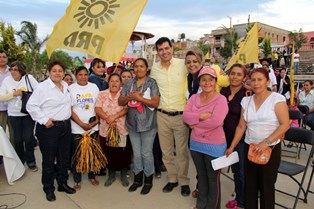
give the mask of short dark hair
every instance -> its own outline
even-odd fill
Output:
[[[118,76],[120,81],[122,82],[122,80],[120,74],[113,72],[115,73],[111,73],[109,76],[108,81],[109,82],[113,76]]]
[[[312,86],[313,85],[313,81],[311,80],[305,80],[304,83],[307,82]]]
[[[5,51],[1,49],[0,48],[0,53],[3,53],[7,55]]]
[[[229,73],[231,73],[233,68],[238,67],[242,69],[244,75],[244,79],[246,77],[247,73],[247,71],[244,65],[237,63],[236,63],[232,65],[229,70]]]
[[[63,64],[64,63],[59,60],[54,60],[49,63],[48,72],[50,72],[52,68],[56,65],[62,66],[61,67],[65,72],[65,65]]]
[[[283,69],[286,73],[288,71],[284,68],[280,68],[279,71],[280,74],[282,70],[283,72]]]
[[[135,63],[138,61],[143,61],[147,69],[148,69],[149,65],[148,66],[148,61],[144,58],[138,58],[134,61],[133,66],[134,68]]]
[[[84,70],[88,73],[89,72],[87,68],[84,66],[79,66],[75,69],[75,73],[73,74],[77,75],[80,71]]]
[[[155,43],[156,50],[158,51],[158,46],[164,43],[164,42],[168,42],[170,47],[172,47],[172,45],[170,39],[166,37],[162,37],[158,39]]]
[[[19,72],[21,75],[22,76],[26,75],[27,74],[26,69],[26,67],[22,62],[18,61],[13,61],[15,62],[11,63],[10,68],[15,67],[17,67]]]

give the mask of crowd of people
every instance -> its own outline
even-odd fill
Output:
[[[32,75],[26,73],[26,67],[21,61],[15,61],[9,67],[6,51],[0,51],[0,125],[5,131],[8,126],[11,141],[22,163],[34,172],[38,170],[33,148],[38,144],[42,155],[42,185],[48,201],[56,201],[54,182],[56,178],[59,192],[74,193],[82,189],[82,174],[73,162],[73,157],[84,134],[88,133],[97,140],[108,161],[106,168],[109,174],[103,186],[109,187],[116,181],[116,172],[120,171],[120,180],[123,187],[128,187],[128,192],[133,192],[142,187],[140,194],[145,195],[152,190],[154,176],[160,178],[161,167],[167,171],[167,182],[161,191],[168,193],[180,185],[182,196],[190,196],[189,156],[191,156],[197,172],[197,184],[192,194],[196,199],[195,209],[221,208],[221,197],[220,170],[214,170],[210,161],[225,155],[228,157],[234,150],[238,152],[239,162],[231,166],[234,175],[235,199],[226,203],[227,208],[253,208],[272,209],[275,204],[275,185],[280,161],[282,136],[290,126],[287,99],[295,99],[294,109],[298,104],[308,106],[308,113],[305,117],[308,126],[314,131],[314,93],[312,81],[304,81],[304,90],[297,94],[297,98],[290,98],[290,81],[285,68],[280,68],[279,73],[276,77],[272,67],[278,64],[267,59],[261,60],[261,66],[235,64],[224,72],[216,63],[205,63],[202,51],[195,48],[188,51],[184,59],[174,59],[172,43],[167,37],[157,39],[155,45],[160,62],[154,63],[150,71],[147,59],[139,58],[133,62],[132,71],[119,64],[108,68],[103,60],[95,58],[88,69],[84,66],[77,67],[73,72],[75,79],[71,74],[67,74],[63,63],[57,60],[51,62],[48,67],[49,77],[39,84]],[[260,153],[268,147],[273,149],[269,162],[265,165],[256,164],[248,160],[247,156],[250,144],[257,144],[253,152]],[[26,104],[28,114],[21,112],[23,91],[34,91]],[[97,173],[88,172],[88,181],[94,186],[101,184],[96,178]],[[72,174],[74,182],[73,188],[68,185],[68,169]],[[119,140],[115,146],[112,135],[113,130],[117,131]],[[131,167],[135,178],[130,186],[128,179]],[[102,173],[107,174],[103,168]]]

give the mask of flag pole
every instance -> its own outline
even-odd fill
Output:
[[[295,78],[294,77],[294,56],[295,48],[294,50],[295,44],[293,40],[292,47],[291,59],[290,70],[290,90],[291,94],[290,95],[290,104],[291,106],[294,105],[295,88],[294,83]]]

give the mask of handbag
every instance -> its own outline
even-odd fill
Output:
[[[253,150],[259,145],[251,143],[249,146],[248,157],[248,159],[252,162],[256,164],[264,165],[267,164],[271,156],[272,150],[274,148],[268,147],[263,150],[263,152],[257,152]]]
[[[27,74],[25,75],[25,79],[27,91],[22,91],[22,98],[21,96],[22,103],[20,112],[22,113],[29,114],[26,108],[26,105],[29,99],[33,92],[33,89]],[[29,86],[31,90],[30,92],[28,86]]]

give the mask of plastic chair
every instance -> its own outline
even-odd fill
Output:
[[[302,143],[306,144],[311,146],[310,152],[308,155],[305,165],[287,161],[283,160],[282,159],[278,170],[278,174],[286,175],[290,177],[298,186],[298,191],[296,195],[288,193],[288,192],[276,189],[279,192],[295,198],[293,209],[295,209],[297,205],[299,199],[303,200],[306,204],[307,202],[307,195],[305,190],[303,187],[307,171],[311,163],[311,156],[313,155],[314,149],[314,132],[310,130],[308,130],[301,128],[291,128],[286,132],[285,136],[285,140],[293,142]],[[299,175],[297,174],[302,174],[302,176],[301,181],[300,181],[293,176]],[[291,208],[285,206],[278,203],[275,204],[278,205],[284,208]],[[303,193],[304,198],[301,198],[300,196],[301,190]]]

